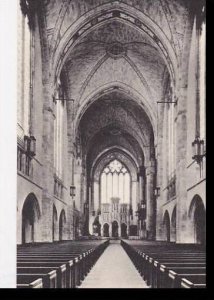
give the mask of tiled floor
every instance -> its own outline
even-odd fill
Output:
[[[119,241],[111,241],[110,245],[106,249],[82,283],[79,288],[148,288],[148,287],[136,269],[128,256],[122,247]]]

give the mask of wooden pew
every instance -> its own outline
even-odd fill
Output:
[[[120,241],[121,243],[127,253],[140,273],[149,285],[154,288],[165,287],[177,287],[181,288],[182,276],[186,278],[190,278],[195,280],[194,284],[200,286],[200,283],[203,287],[205,283],[205,277],[206,257],[204,248],[197,245],[181,245],[161,244],[149,243],[145,245],[138,243]],[[184,280],[183,284],[184,288],[187,284]]]
[[[97,241],[95,242],[91,241],[87,243],[83,242],[79,243],[75,243],[70,241],[63,242],[55,245],[48,243],[44,243],[36,245],[22,246],[18,247],[17,254],[17,274],[19,274],[17,277],[22,276],[24,271],[28,268],[33,270],[34,274],[36,273],[39,267],[44,269],[45,271],[45,267],[47,272],[51,270],[55,270],[56,274],[57,287],[61,288],[70,287],[75,287],[79,285],[81,281],[88,272],[98,258],[102,253],[109,243],[109,239],[105,241]],[[44,275],[41,280],[45,280],[47,274],[41,274]],[[48,283],[44,283],[45,287],[48,286]],[[18,272],[23,272],[20,274]]]
[[[179,256],[177,255],[173,258],[167,258],[167,256],[165,255],[163,255],[164,257],[160,259],[158,259],[159,265],[159,267],[155,261],[157,262],[157,258],[156,257],[154,258],[149,257],[146,262],[146,265],[144,265],[145,270],[145,274],[144,278],[148,283],[149,285],[153,285],[153,283],[155,279],[156,274],[158,271],[160,276],[161,276],[161,272],[164,272],[163,267],[164,269],[163,265],[168,264],[168,265],[171,264],[171,269],[172,267],[172,265],[178,264],[180,267],[185,266],[186,262],[188,264],[192,264],[196,266],[200,266],[200,264],[206,265],[205,264],[205,259],[197,258],[186,257],[185,255],[181,254]]]
[[[61,263],[61,264],[65,263],[66,265],[66,283],[66,287],[71,288],[69,287],[74,287],[74,285],[79,284],[81,278],[80,277],[79,267],[78,262],[79,264],[79,259],[76,257],[71,256],[71,255],[66,257],[62,256],[53,256],[42,254],[41,255],[31,256],[30,255],[18,257],[17,262],[19,263],[26,262],[43,263]]]
[[[52,263],[48,262],[36,262],[30,261],[32,262],[25,262],[17,263],[17,268],[21,268],[26,267],[30,268],[37,267],[43,267],[48,268],[46,267],[51,267],[52,270],[56,270],[57,276],[57,288],[66,288],[67,277],[66,274],[67,270],[66,268],[66,264],[59,263],[55,262]]]
[[[52,268],[34,267],[28,268],[30,267],[21,267],[17,268],[17,274],[24,275],[34,275],[39,277],[37,278],[42,278],[43,286],[43,288],[57,288],[57,275],[56,270],[52,270]]]
[[[190,272],[190,270],[186,271],[182,270],[175,272],[171,270],[169,272],[169,277],[172,279],[172,283],[170,287],[175,288],[181,288],[181,281],[184,277],[187,281],[188,280],[194,284],[206,284],[206,276],[205,272],[201,271],[195,272],[193,269],[193,272]]]
[[[206,283],[194,283],[189,280],[185,279],[187,278],[182,278],[181,281],[181,288],[206,288]]]
[[[154,261],[153,277],[152,280],[151,286],[154,288],[167,287],[168,285],[168,274],[169,270],[174,270],[178,268],[200,268],[204,269],[206,266],[207,265],[203,262],[204,263],[198,262],[192,262],[194,263],[188,262],[162,262]]]
[[[19,274],[18,272],[17,277],[17,288],[43,288],[43,282],[42,278],[38,278],[38,276],[37,275],[27,274]]]

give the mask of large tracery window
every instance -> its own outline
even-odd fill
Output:
[[[116,197],[120,198],[120,203],[129,203],[130,199],[130,176],[129,172],[125,166],[117,160],[115,159],[106,166],[101,174],[101,202],[104,203],[110,203],[112,197]]]

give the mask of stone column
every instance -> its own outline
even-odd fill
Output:
[[[144,184],[144,167],[141,167],[138,175],[139,181],[138,179],[139,191],[139,201],[140,207],[145,201],[145,194],[144,187],[145,189]],[[143,220],[140,220],[139,223],[139,234],[140,238],[146,237],[145,236],[145,234],[142,229]]]
[[[138,204],[137,194],[138,182],[136,180],[132,180],[131,184],[132,184],[131,192],[132,194],[132,204],[133,216],[133,220],[129,223],[132,223],[129,225],[136,225],[138,224],[137,219],[136,215],[135,217],[135,213],[137,210],[137,202]]]
[[[93,187],[93,199],[94,209],[96,213],[98,209],[101,209],[100,205],[100,201],[99,188],[100,188],[99,185],[99,180],[94,180]]]
[[[43,235],[40,241],[52,241],[52,222],[53,214],[52,216],[53,208],[53,196],[54,186],[53,169],[54,153],[53,155],[54,145],[54,135],[53,137],[54,131],[54,122],[53,105],[53,101],[51,95],[50,86],[49,82],[45,82],[43,85],[44,100],[43,113],[43,162],[44,166],[43,171],[43,189],[42,212],[42,218],[43,222],[42,223]]]
[[[109,222],[109,237],[112,237],[112,222]]]
[[[188,87],[188,77],[193,75],[190,73],[189,75],[189,58],[192,32],[192,28],[189,26],[186,30],[184,38],[185,44],[184,42],[182,57],[182,64],[180,67],[180,79],[178,93],[177,113],[176,118],[177,123],[176,125],[177,129],[176,144],[176,190],[177,202],[176,225],[176,243],[187,243],[192,242],[192,237],[189,229],[187,199],[187,143],[192,143],[187,138],[187,119]]]
[[[156,183],[156,187],[160,187],[160,196],[156,198],[156,240],[164,240],[165,236],[164,237],[163,219],[162,206],[166,200],[167,194],[166,188],[167,184],[167,162],[168,156],[166,155],[167,151],[167,132],[168,127],[166,121],[167,123],[167,113],[168,109],[167,107],[168,105],[160,103],[157,108],[158,110],[158,131],[157,148],[156,146],[157,152],[157,168]]]
[[[154,181],[155,169],[154,164],[152,161],[150,165],[146,169],[146,227],[148,236],[147,236],[150,240],[154,239],[155,235],[155,209],[154,186]]]

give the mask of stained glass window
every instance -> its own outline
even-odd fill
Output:
[[[112,197],[116,197],[120,198],[120,203],[129,203],[130,197],[130,176],[129,172],[125,166],[116,159],[112,161],[106,166],[101,174],[101,202],[104,203],[110,203]]]

